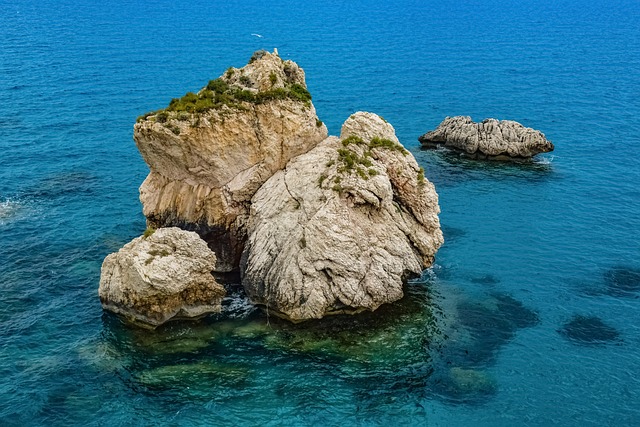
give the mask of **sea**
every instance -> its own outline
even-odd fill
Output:
[[[484,0],[292,1],[0,0],[0,426],[640,426],[640,3],[636,0]],[[387,119],[438,189],[445,240],[433,266],[407,284],[404,300],[358,316],[290,324],[252,308],[239,286],[231,284],[221,313],[192,322],[172,322],[154,331],[135,329],[102,310],[97,294],[102,260],[146,229],[137,190],[149,171],[131,139],[136,117],[190,91],[196,91],[231,66],[242,67],[257,49],[274,50],[303,67],[317,113],[335,136],[348,116],[357,111],[372,111]],[[442,150],[422,150],[417,138],[451,115],[514,120],[543,132],[557,149],[526,164],[473,161]]]

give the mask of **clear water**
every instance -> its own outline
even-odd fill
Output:
[[[452,1],[428,2],[393,0],[380,5],[359,0],[311,2],[276,1],[181,2],[0,0],[0,425],[8,425],[577,425],[640,425],[640,137],[636,127],[640,113],[640,4],[636,1]],[[348,115],[357,110],[376,111],[394,125],[400,138],[422,164],[439,191],[446,242],[438,254],[436,265],[408,287],[406,300],[371,315],[292,327],[250,309],[239,292],[226,300],[224,314],[198,323],[172,324],[154,333],[132,330],[101,310],[97,295],[101,260],[145,229],[137,189],[148,172],[131,139],[134,119],[221,74],[229,65],[242,66],[255,49],[274,49],[303,66],[319,115],[334,135]],[[416,138],[450,114],[513,119],[543,131],[556,145],[556,151],[531,165],[515,166],[464,161],[442,152],[420,150]],[[584,321],[581,330],[567,331],[570,320],[596,317],[615,332]]]

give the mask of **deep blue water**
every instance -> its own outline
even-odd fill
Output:
[[[238,2],[0,0],[0,425],[533,425],[639,425],[640,421],[640,135],[640,4],[636,1],[406,1]],[[195,323],[176,323],[152,333],[132,330],[101,310],[97,293],[102,258],[145,230],[137,189],[148,172],[131,138],[136,116],[164,106],[172,98],[197,89],[232,65],[243,66],[255,49],[274,49],[303,66],[318,114],[335,136],[346,117],[358,110],[377,112],[394,125],[400,139],[414,154],[439,192],[445,241],[434,267],[407,288],[407,299],[372,315],[293,327],[250,310],[239,293],[227,299],[224,314]],[[530,165],[483,164],[420,148],[416,138],[450,115],[512,119],[543,131],[557,149]],[[594,315],[604,324],[579,322]]]

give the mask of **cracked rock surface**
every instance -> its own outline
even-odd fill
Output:
[[[438,218],[439,208],[435,188],[424,176],[413,156],[400,145],[392,126],[374,113],[355,113],[342,126],[341,138],[328,137],[309,152],[296,157],[264,183],[252,198],[250,218],[248,224],[248,241],[245,247],[242,266],[244,287],[253,302],[266,307],[268,312],[295,321],[318,318],[331,314],[374,310],[382,304],[398,300],[403,296],[403,281],[419,274],[433,262],[435,253],[443,242]]]
[[[510,160],[527,159],[537,154],[553,151],[554,145],[539,131],[525,127],[518,122],[506,120],[487,119],[479,123],[473,122],[469,116],[457,116],[455,117],[448,117],[434,130],[419,137],[419,141],[425,146],[435,146],[442,145],[447,148],[464,153],[470,157],[479,159],[492,158],[499,160]]]
[[[195,233],[172,227],[158,230],[148,237],[138,237],[127,244],[116,253],[109,254],[103,262],[100,281],[99,294],[103,308],[121,315],[135,323],[153,328],[174,318],[190,318],[221,310],[221,301],[225,293],[224,288],[216,282],[211,273],[216,261],[214,253],[209,250],[206,243]]]
[[[164,117],[157,113],[146,116],[134,126],[134,139],[141,154],[150,169],[150,173],[140,188],[140,198],[148,224],[156,228],[174,226],[197,232],[217,255],[216,271],[226,272],[237,269],[246,237],[245,228],[250,200],[261,185],[292,158],[308,151],[327,137],[327,129],[318,118],[313,103],[287,97],[263,98],[260,102],[241,101],[221,103],[216,107],[200,113],[170,112]],[[231,88],[256,97],[296,85],[306,88],[304,71],[292,61],[284,61],[275,53],[262,52],[243,68],[230,68],[218,79]]]

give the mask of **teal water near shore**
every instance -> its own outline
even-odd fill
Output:
[[[0,235],[0,425],[506,425],[636,425],[640,423],[640,136],[640,5],[635,1],[446,1],[433,3],[399,0],[373,5],[366,2],[176,2],[0,1]],[[173,323],[155,332],[133,330],[101,311],[97,291],[102,259],[145,230],[137,189],[148,171],[131,138],[136,116],[166,106],[171,98],[196,90],[231,66],[244,66],[254,49],[274,49],[303,66],[318,114],[334,136],[345,119],[356,110],[376,112],[393,124],[402,143],[414,154],[439,192],[445,241],[434,266],[408,286],[405,300],[368,315],[292,326],[253,310],[239,291],[226,299],[224,313],[195,323]],[[445,116],[462,115],[515,120],[544,132],[557,149],[526,166],[465,161],[444,151],[421,151],[416,137],[438,125]]]

